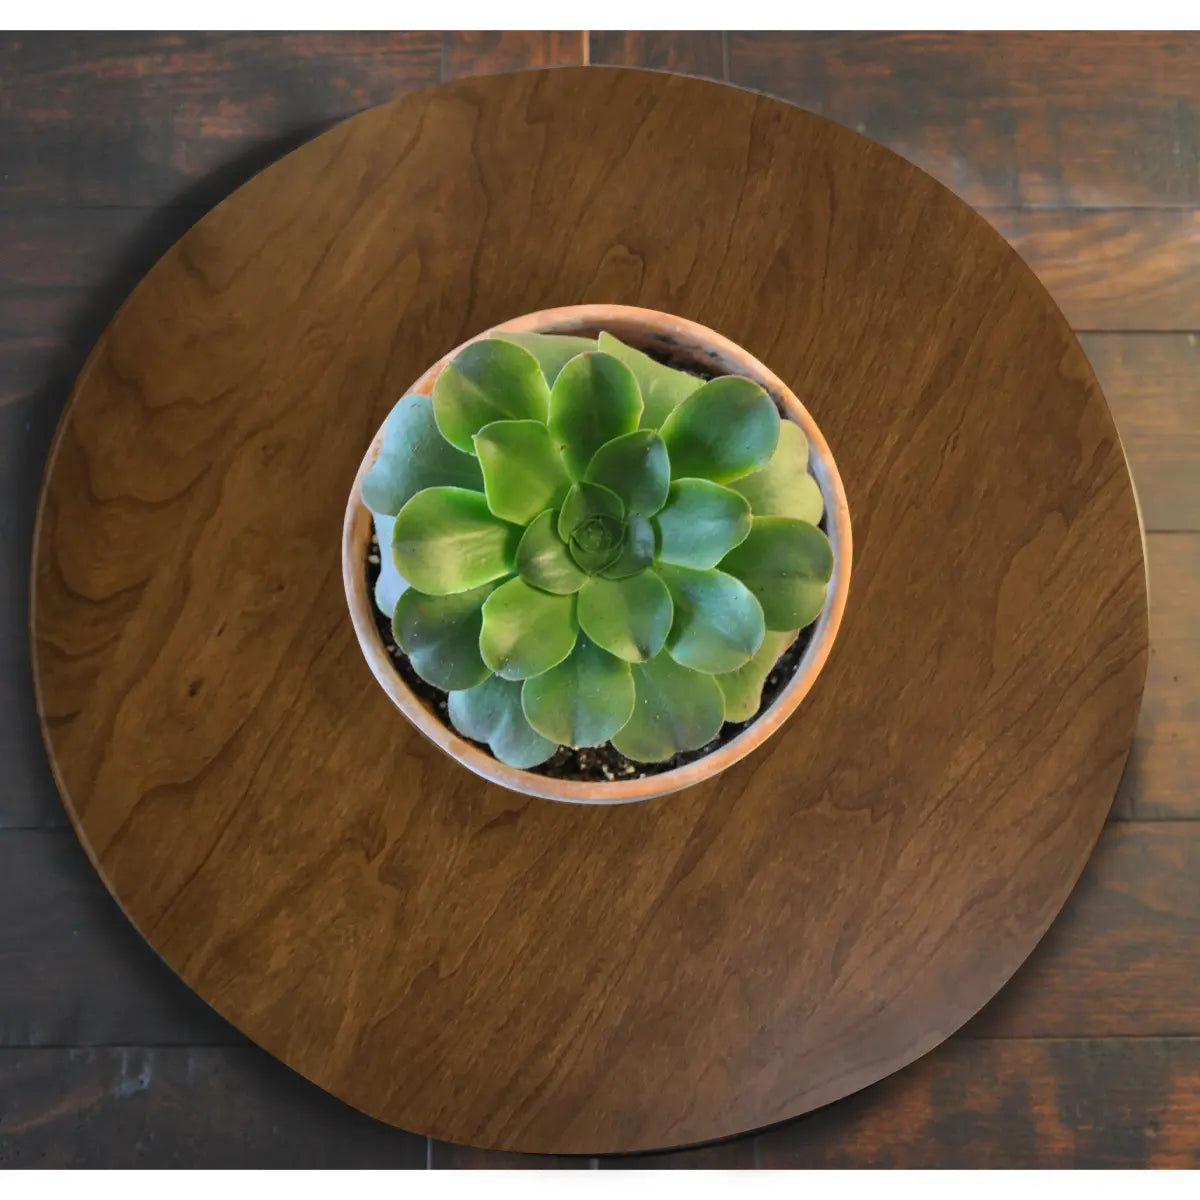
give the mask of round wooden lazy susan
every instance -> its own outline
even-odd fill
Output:
[[[924,173],[854,133],[784,104],[717,84],[626,70],[590,68],[521,73],[447,85],[359,115],[264,171],[198,224],[152,269],[102,337],[81,374],[49,459],[36,540],[32,609],[36,681],[47,746],[67,808],[100,873],[135,925],[188,984],[262,1047],[352,1105],[400,1126],[453,1141],[533,1151],[600,1153],[691,1144],[782,1120],[862,1088],[932,1048],[987,1002],[1029,953],[1072,888],[1105,819],[1132,739],[1148,656],[1144,558],[1135,498],[1113,422],[1079,345],[1033,274],[982,219]],[[479,779],[422,738],[392,707],[358,651],[342,591],[338,556],[345,498],[367,444],[402,389],[451,346],[518,313],[597,301],[670,311],[716,329],[771,367],[814,415],[837,458],[854,523],[854,575],[840,633],[819,680],[785,728],[712,782],[646,804],[587,807],[526,798]]]

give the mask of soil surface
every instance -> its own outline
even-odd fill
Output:
[[[764,683],[760,708],[754,717],[745,722],[726,722],[715,739],[700,749],[677,755],[662,763],[644,764],[630,760],[609,743],[593,748],[576,749],[561,747],[543,764],[529,769],[532,773],[568,780],[596,782],[636,779],[663,773],[706,756],[738,736],[771,705],[794,675],[803,654],[811,640],[814,626],[808,626],[775,664]],[[410,688],[447,728],[462,738],[450,721],[448,714],[448,693],[425,682],[414,670],[409,659],[396,643],[391,621],[372,605],[376,627],[398,671]],[[375,582],[380,570],[378,544],[373,535],[366,565],[368,594],[373,597]],[[473,742],[486,753],[490,752],[485,744]]]

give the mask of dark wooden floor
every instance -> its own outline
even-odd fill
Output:
[[[1200,36],[1188,34],[572,34],[8,35],[0,40],[0,1166],[903,1166],[1200,1166],[1200,350]],[[761,1135],[706,1149],[648,1158],[558,1161],[485,1154],[392,1130],[351,1111],[257,1051],[180,984],[124,921],[74,842],[45,763],[31,699],[25,626],[28,547],[41,462],[71,381],[93,340],[142,273],[199,216],[255,171],[336,120],[402,92],[466,74],[586,61],[647,66],[710,76],[781,96],[866,133],[925,167],[986,214],[1033,266],[1078,330],[1116,414],[1142,500],[1150,554],[1152,658],[1138,742],[1109,826],[1076,894],[1037,952],[1004,992],[957,1037],[903,1073],[837,1105]]]

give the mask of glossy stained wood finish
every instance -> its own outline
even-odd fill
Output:
[[[1195,33],[692,33],[609,33],[592,35],[592,61],[654,67],[719,78],[789,99],[874,138],[917,163],[986,214],[1037,272],[1076,329],[1200,329],[1200,182],[1196,98],[1200,93],[1200,37]]]
[[[18,868],[1,875],[0,1040],[45,1069],[0,1073],[0,1108],[23,1116],[5,1151],[35,1139],[82,1165],[108,1166],[124,1149],[104,1133],[122,1127],[107,1110],[125,1108],[118,1054],[74,1047],[239,1041],[239,1035],[206,1011],[125,923],[81,854],[37,831],[65,821],[36,730],[24,635],[29,532],[42,461],[66,393],[91,344],[134,283],[204,210],[186,200],[228,188],[300,133],[289,124],[305,100],[280,94],[283,87],[330,92],[330,80],[362,71],[363,44],[352,36],[318,34],[228,39],[219,72],[205,51],[209,35],[129,36],[118,83],[111,40],[40,34],[37,88],[22,87],[5,116],[41,137],[42,191],[24,201],[28,175],[18,168],[0,181],[0,665],[0,846]],[[1060,1105],[1051,1121],[1031,1111],[1036,1092],[1016,1093],[993,1137],[951,1118],[963,1102],[953,1089],[938,1088],[923,1101],[931,1116],[904,1141],[904,1154],[964,1163],[1009,1140],[1023,1152],[1083,1165],[1154,1162],[1158,1144],[1200,1127],[1199,1106],[1137,1052],[1139,1032],[1199,1033],[1189,1022],[1196,990],[1187,980],[1195,884],[1187,838],[1200,796],[1194,750],[1200,738],[1200,685],[1189,601],[1200,595],[1200,563],[1189,532],[1150,536],[1152,656],[1139,732],[1108,831],[1064,912],[1008,989],[954,1039],[976,1081],[976,1104],[998,1085],[989,1067],[988,1015],[1018,994],[1023,1039],[1052,1024],[1077,1041],[1081,1052],[1046,1059]],[[1137,56],[1142,84],[1121,64],[1070,53],[1036,82],[1042,111],[1024,107],[1015,90],[983,92],[947,75],[944,100],[906,125],[907,153],[955,139],[967,164],[996,156],[978,99],[986,94],[991,123],[1060,122],[1059,107],[1087,91],[1120,144],[1126,180],[1165,178],[1196,146],[1195,103],[1160,86],[1157,76],[1173,65],[1169,36]],[[1196,429],[1196,375],[1189,365],[1190,333],[1091,332],[1081,339],[1117,419],[1150,530],[1197,530],[1189,486],[1200,474],[1187,449]],[[1184,323],[1137,278],[1157,269],[1166,281],[1187,278],[1187,239],[1165,240],[1151,258],[1122,230],[1124,221],[1157,222],[1157,213],[1061,207],[1050,214],[1063,234],[1042,244],[1038,269],[1044,276],[1064,254],[1106,254],[1107,274],[1057,270],[1055,297],[1069,308],[1104,298],[1104,323],[1116,331],[1146,325],[1147,301],[1169,325]],[[137,1099],[141,1163],[203,1165],[219,1160],[228,1130],[207,1088],[175,1088],[168,1070],[155,1070]],[[719,75],[719,33],[591,34],[591,59]],[[910,36],[888,38],[867,79],[829,78],[810,100],[834,119],[848,119],[856,87],[873,87],[879,102],[902,114],[913,63]],[[70,199],[87,191],[142,205],[138,163],[161,156],[157,120],[164,104],[175,115],[172,142],[179,206],[81,208]],[[207,1046],[206,1060],[238,1073],[239,1086],[279,1122],[305,1103],[302,1080],[280,1089],[264,1055],[246,1059],[237,1046]],[[857,1099],[819,1114],[824,1138],[839,1140],[843,1164],[874,1161],[879,1141],[849,1136],[861,1118]],[[645,1165],[747,1164],[754,1139],[743,1138],[700,1150],[632,1160]],[[73,1062],[97,1063],[86,1122],[37,1078],[69,1080]],[[1122,975],[1120,957],[1102,953],[1107,939],[1169,965],[1171,984],[1156,994],[1154,971]],[[436,1145],[430,1161],[437,1166],[557,1162]],[[338,1139],[335,1147],[308,1147],[332,1166],[374,1161],[331,1126],[307,1136]],[[1095,141],[1087,152],[1071,150],[1077,180],[1111,178],[1113,159]],[[507,36],[508,67],[537,62],[552,34]],[[85,121],[105,151],[87,158],[54,150]],[[1139,121],[1177,125],[1178,139],[1118,136],[1137,107]],[[256,1123],[241,1146],[246,1162],[271,1160],[270,1129]],[[797,1147],[811,1138],[808,1117],[769,1133],[776,1166],[793,1130]],[[1154,850],[1109,856],[1105,848],[1126,824]],[[1164,1064],[1187,1060],[1189,1041],[1161,1042]],[[408,70],[394,57],[385,77],[398,92]],[[303,41],[303,76],[272,60],[293,57]],[[236,91],[240,105],[219,123],[210,118]],[[492,62],[491,34],[466,39]],[[410,58],[414,79],[428,78],[428,60]],[[992,67],[964,71],[984,89]],[[1080,1101],[1098,1094],[1115,1098],[1101,1110]],[[1092,904],[1103,904],[1104,926],[1088,919]],[[455,70],[467,70],[470,51],[457,51]],[[1010,59],[1024,39],[1016,34],[1003,48]],[[444,71],[455,35],[442,35]],[[1102,84],[1114,69],[1130,87]],[[1118,1023],[1132,1040],[1111,1040]],[[1166,1119],[1139,1127],[1143,1113]],[[0,80],[15,77],[7,57]]]
[[[1200,825],[1190,821],[1114,823],[1107,828],[1074,893],[1038,949],[995,1000],[963,1032],[972,1038],[1112,1037],[1200,1035],[1200,1002],[1193,982],[1200,969],[1200,902],[1193,884],[1200,866]],[[47,830],[0,837],[0,904],[9,918],[0,934],[0,1044],[10,1047],[185,1045],[238,1045],[244,1041],[148,953],[82,859],[70,830]]]
[[[1031,274],[984,222],[928,177],[848,131],[776,102],[693,80],[596,68],[512,75],[455,84],[361,115],[268,169],[186,235],[137,288],[88,361],[51,457],[37,548],[34,644],[48,741],[67,805],[102,874],[135,923],[185,981],[258,1043],[355,1106],[416,1131],[487,1146],[588,1153],[689,1143],[777,1121],[861,1087],[930,1049],[992,995],[1032,948],[1077,878],[1111,802],[1133,732],[1146,661],[1146,605],[1140,536],[1120,443],[1083,353]],[[787,378],[825,430],[842,470],[863,551],[838,645],[793,728],[717,781],[662,803],[599,811],[528,801],[482,785],[396,720],[355,652],[336,571],[340,496],[393,397],[440,349],[515,312],[601,298],[666,308],[722,330]]]

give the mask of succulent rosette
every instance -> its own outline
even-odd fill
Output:
[[[449,694],[448,716],[460,734],[488,745],[495,758],[517,768],[536,767],[562,746],[585,747],[609,743],[634,762],[655,763],[707,745],[728,721],[748,721],[758,710],[764,681],[780,655],[822,611],[833,568],[833,549],[819,527],[823,497],[808,469],[808,445],[800,427],[781,418],[769,395],[750,379],[725,375],[708,381],[669,367],[602,332],[596,341],[572,336],[500,333],[466,346],[439,374],[431,397],[403,396],[386,421],[380,454],[362,481],[362,499],[373,515],[382,558],[375,603],[392,621],[396,641],[421,679]]]

